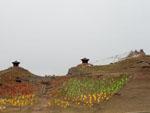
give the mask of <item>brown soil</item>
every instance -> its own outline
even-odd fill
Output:
[[[128,83],[119,93],[114,96],[108,101],[99,105],[95,105],[94,107],[90,109],[84,108],[73,108],[61,109],[57,108],[53,109],[48,108],[47,105],[48,100],[47,96],[54,95],[62,84],[63,84],[64,81],[71,77],[55,77],[51,80],[50,84],[51,84],[45,92],[46,93],[39,98],[39,102],[34,106],[26,110],[19,111],[15,110],[11,110],[4,113],[150,113],[150,56],[147,56],[145,57],[130,59],[112,64],[104,66],[97,66],[88,68],[88,73],[92,74],[93,76],[96,75],[113,75],[111,76],[122,73],[127,73],[132,76],[131,77]],[[79,71],[83,72],[83,69]],[[74,72],[77,73],[79,72]]]

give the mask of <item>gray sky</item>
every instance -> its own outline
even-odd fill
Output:
[[[75,66],[80,62],[80,58],[87,57],[91,59],[91,63],[104,58],[110,57],[117,54],[121,54],[128,51],[132,49],[138,49],[142,48],[148,53],[150,53],[149,44],[150,46],[150,0],[0,0],[0,65],[0,69],[4,69],[10,66],[10,62],[14,60],[19,60],[22,64],[21,66],[26,68],[36,74],[63,74],[67,73],[69,67]]]

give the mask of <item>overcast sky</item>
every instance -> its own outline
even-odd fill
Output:
[[[0,0],[0,69],[4,69],[9,67],[11,62],[15,60],[19,60],[21,62],[21,66],[27,69],[36,74],[66,74],[69,68],[76,65],[80,63],[80,59],[83,57],[88,57],[93,62],[107,58],[117,54],[121,54],[128,51],[142,48],[148,53],[150,53],[150,0]]]

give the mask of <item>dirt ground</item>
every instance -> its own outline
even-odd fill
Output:
[[[35,105],[31,107],[20,109],[22,110],[14,109],[8,109],[9,111],[0,112],[1,113],[150,113],[150,66],[143,67],[143,64],[139,64],[139,60],[140,62],[142,61],[143,63],[143,59],[138,60],[134,59],[136,60],[126,61],[127,62],[123,61],[123,62],[111,65],[109,66],[111,67],[106,67],[107,71],[112,74],[113,71],[113,73],[120,72],[122,68],[124,70],[122,71],[128,73],[133,76],[131,78],[124,88],[117,94],[113,96],[110,100],[99,105],[96,105],[92,108],[88,108],[78,107],[62,109],[58,108],[53,109],[47,107],[48,99],[46,96],[41,96],[41,98],[39,98],[39,102]],[[54,84],[52,81],[51,84],[53,84],[55,89],[58,84],[58,86],[62,84],[62,82],[67,78],[65,77],[65,78],[61,79],[63,78],[54,79]],[[144,62],[150,62],[150,57],[146,57],[146,59],[144,59]],[[54,89],[52,91],[50,90],[51,92],[51,94]],[[110,70],[108,71],[108,69],[112,69]],[[106,69],[104,68],[103,68],[101,69]]]
[[[149,74],[145,74],[139,73],[138,75],[133,78],[132,79],[122,90],[111,99],[108,101],[100,105],[96,105],[92,108],[91,109],[83,108],[76,108],[58,109],[57,108],[53,109],[47,108],[47,104],[48,100],[46,97],[41,97],[38,104],[30,108],[24,109],[23,109],[20,111],[13,109],[3,113],[150,113],[150,76]]]
[[[150,113],[150,79],[148,78],[135,78],[134,80],[130,81],[120,93],[120,95],[117,95],[115,96],[109,101],[104,105],[103,104],[103,109],[98,113],[131,113]]]

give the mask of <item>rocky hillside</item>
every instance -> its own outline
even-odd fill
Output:
[[[144,54],[143,50],[138,51],[140,52],[135,51],[135,52],[132,51],[128,56],[121,60],[117,62],[109,64],[110,65],[93,65],[95,66],[89,65],[91,66],[87,65],[83,64],[83,65],[81,64],[75,67],[70,68],[68,72],[68,75],[76,76],[89,75],[101,75],[101,76],[103,75],[121,73],[136,73],[142,71],[146,72],[150,72],[150,57],[149,55],[145,55],[145,52]]]
[[[6,83],[9,82],[18,82],[16,81],[21,82],[27,82],[32,81],[38,77],[39,76],[37,76],[33,74],[29,71],[21,67],[10,67],[10,68],[0,71],[0,82]]]

